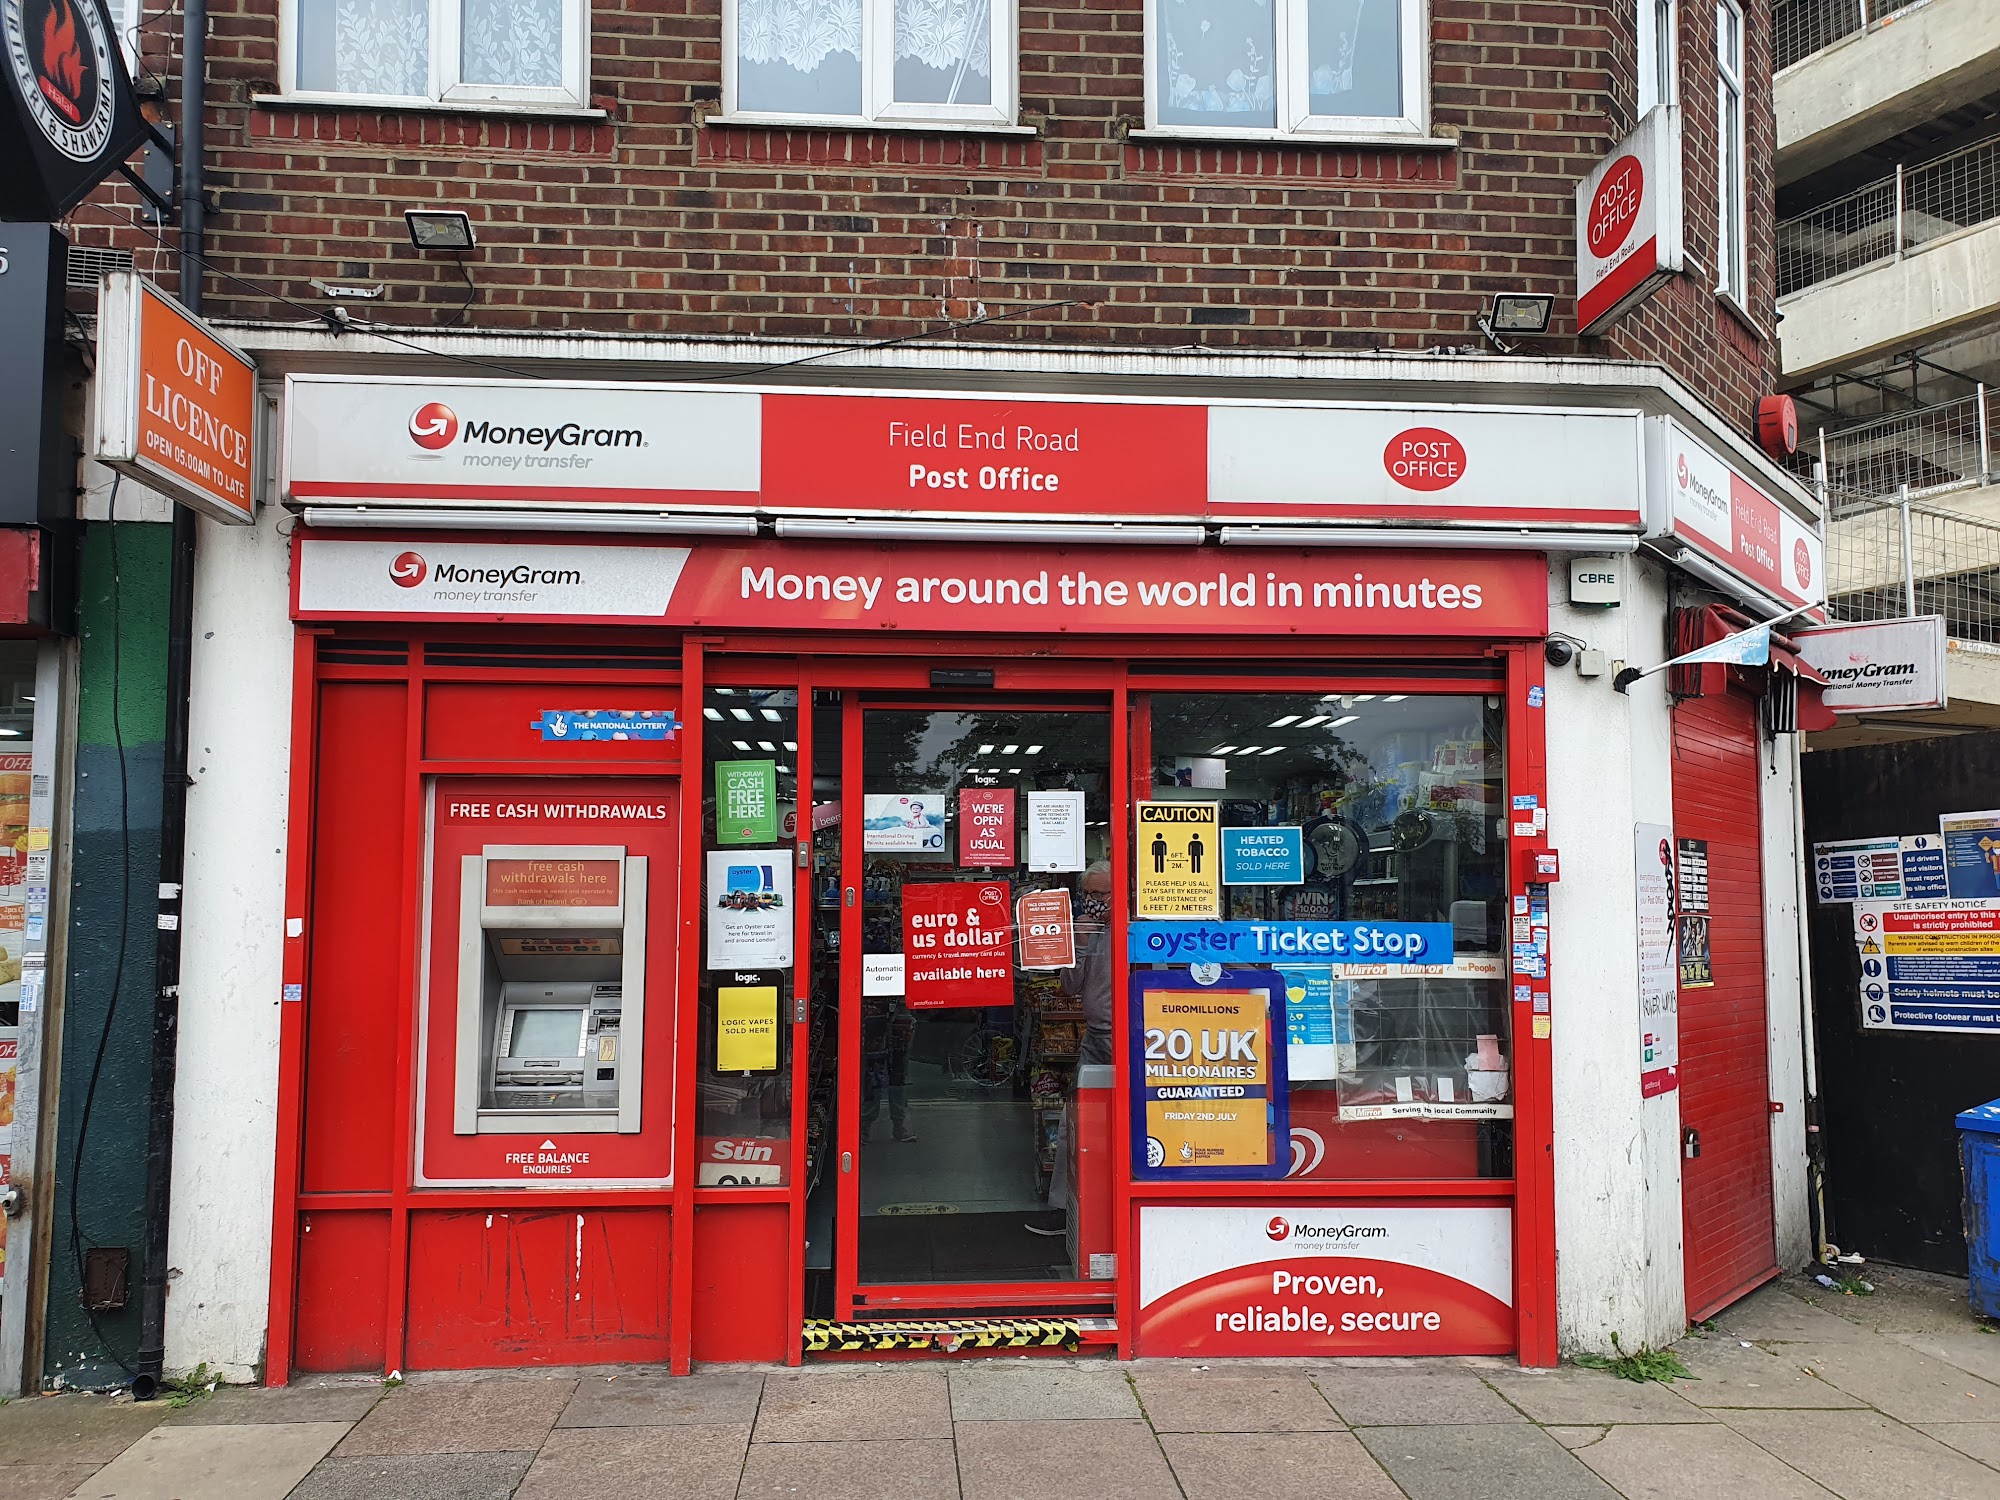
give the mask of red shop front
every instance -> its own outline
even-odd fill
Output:
[[[1107,1346],[1124,1355],[1508,1353],[1555,1360],[1543,659],[1549,567],[1540,552],[568,539],[306,528],[294,537],[295,727],[270,1372],[618,1362],[793,1361],[818,1352]]]

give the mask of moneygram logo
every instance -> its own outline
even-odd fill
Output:
[[[408,430],[412,440],[425,449],[438,450],[450,444],[459,432],[459,420],[453,409],[441,402],[430,402],[418,408],[409,421]]]
[[[1331,1224],[1292,1223],[1282,1217],[1273,1217],[1266,1225],[1265,1232],[1268,1238],[1277,1242],[1289,1241],[1304,1244],[1337,1244],[1360,1240],[1388,1239],[1389,1231],[1386,1226],[1343,1222]]]
[[[429,571],[428,565],[421,555],[413,551],[405,551],[392,560],[389,570],[391,578],[398,586],[406,589],[416,587],[424,581]]]
[[[1681,488],[1686,488],[1690,481],[1690,471],[1685,453],[1680,453],[1677,457],[1676,471],[1678,483]]]
[[[1282,1217],[1273,1217],[1266,1226],[1267,1237],[1274,1241],[1282,1242],[1290,1236],[1290,1226],[1287,1220]]]

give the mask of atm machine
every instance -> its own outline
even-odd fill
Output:
[[[485,845],[478,854],[462,855],[454,1124],[455,1134],[637,1133],[641,1129],[647,860],[619,846]]]

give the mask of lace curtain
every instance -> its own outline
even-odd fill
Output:
[[[463,0],[461,81],[471,84],[556,88],[562,87],[562,0]]]
[[[429,96],[429,0],[300,0],[300,35],[297,74],[301,89],[349,94],[424,97]]]
[[[1240,126],[1276,125],[1275,54],[1276,50],[1273,0],[1159,0],[1161,87],[1160,117],[1164,124],[1222,123]]]
[[[931,97],[929,88],[914,96],[903,86],[905,61],[945,76],[948,82],[938,101],[983,102],[978,96],[989,97],[992,66],[990,0],[894,0],[892,19],[898,98]],[[862,47],[862,0],[739,0],[737,45],[740,61],[755,65],[780,64],[807,75],[840,58],[859,64]],[[985,81],[968,85],[968,78]]]

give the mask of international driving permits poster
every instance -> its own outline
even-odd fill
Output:
[[[1142,801],[1135,805],[1137,891],[1136,918],[1217,918],[1220,912],[1218,808],[1215,803]]]

